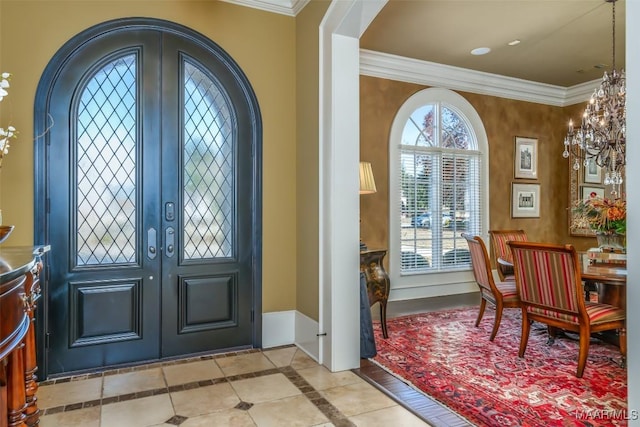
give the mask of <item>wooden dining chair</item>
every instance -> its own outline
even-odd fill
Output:
[[[585,369],[590,343],[591,333],[610,330],[618,330],[620,349],[624,362],[626,358],[626,310],[607,304],[585,301],[578,258],[573,245],[558,245],[543,243],[508,241],[513,257],[516,285],[522,308],[522,332],[518,357],[523,357],[528,343],[531,321],[538,321],[551,327],[572,331],[579,334],[579,351],[576,377],[581,378]]]
[[[493,328],[490,337],[490,341],[493,341],[498,331],[501,321],[503,308],[515,308],[519,307],[519,299],[516,292],[515,282],[500,282],[496,283],[493,276],[489,257],[486,246],[481,237],[472,235],[465,233],[461,233],[468,243],[475,280],[479,287],[481,295],[481,303],[479,313],[475,325],[477,328],[484,314],[487,302],[493,305],[496,311],[495,315]]]
[[[507,243],[509,241],[528,241],[527,235],[525,231],[521,229],[517,230],[489,230],[492,258],[500,279],[501,281],[514,280],[514,275],[511,251]]]

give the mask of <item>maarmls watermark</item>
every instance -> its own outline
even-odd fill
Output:
[[[640,410],[614,409],[588,409],[586,410],[580,410],[576,411],[575,416],[577,420],[636,420],[640,419]]]

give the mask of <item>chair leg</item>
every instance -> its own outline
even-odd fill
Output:
[[[522,308],[522,330],[520,344],[519,353],[519,357],[523,358],[528,343],[530,328],[530,323],[528,319],[526,309]]]
[[[590,330],[587,328],[580,327],[579,348],[578,363],[576,377],[581,379],[586,365],[590,343]]]
[[[478,327],[483,316],[485,310],[486,304],[486,300],[482,296],[478,316],[475,325],[475,327]]]
[[[557,328],[553,326],[547,325],[548,333],[547,345],[552,345],[555,341],[556,336],[557,338]]]
[[[619,335],[619,344],[620,350],[622,357],[621,365],[623,368],[626,367],[626,357],[627,347],[626,328],[622,328],[618,331]]]
[[[490,341],[493,341],[498,331],[500,325],[503,309],[503,305],[499,302],[497,301],[495,313],[494,324],[490,338]]]

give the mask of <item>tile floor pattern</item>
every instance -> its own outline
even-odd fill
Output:
[[[365,381],[351,371],[333,373],[316,362],[294,345],[266,350],[253,350],[199,357],[45,381],[41,382],[37,393],[41,427],[134,427],[165,426],[169,427],[250,426],[368,426],[429,426],[425,422]]]

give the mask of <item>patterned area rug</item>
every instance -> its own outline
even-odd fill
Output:
[[[495,312],[488,308],[478,328],[474,327],[478,307],[468,308],[406,316],[387,320],[389,338],[384,340],[378,323],[374,327],[378,354],[371,360],[479,426],[627,426],[627,388],[626,369],[620,366],[621,357],[617,347],[592,339],[583,379],[576,378],[578,347],[577,337],[559,335],[552,345],[547,344],[546,325],[533,323],[525,357],[521,359],[518,355],[521,327],[521,314],[519,310],[505,309],[500,328],[493,344],[489,339]]]

